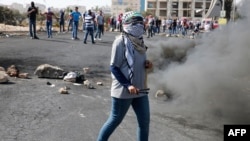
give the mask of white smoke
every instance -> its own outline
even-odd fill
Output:
[[[185,116],[204,117],[216,120],[218,119],[223,120],[221,124],[232,123],[241,123],[250,124],[250,40],[250,32],[249,28],[250,22],[250,15],[248,11],[250,4],[246,2],[238,9],[243,18],[234,23],[231,23],[212,32],[198,40],[191,41],[176,39],[170,39],[166,41],[162,41],[157,44],[151,45],[149,57],[156,64],[155,67],[154,72],[149,75],[149,86],[154,90],[163,89],[166,91],[170,91],[172,95],[172,99],[166,102],[166,109]],[[175,51],[182,49],[181,54],[186,54],[185,58],[181,57],[181,61],[177,59],[168,59],[179,54]],[[176,54],[169,57],[161,54],[165,54],[166,49],[168,49],[168,54]]]

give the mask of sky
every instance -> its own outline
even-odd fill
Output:
[[[63,8],[67,7],[69,5],[81,5],[86,6],[87,9],[90,9],[91,7],[100,6],[107,6],[105,5],[111,6],[111,0],[0,0],[0,4],[7,4],[7,5],[15,2],[17,3],[26,4],[30,4],[31,1],[35,1],[33,2],[38,3],[44,4],[48,7]]]
[[[95,7],[96,5],[101,6],[107,6],[105,5],[111,6],[111,0],[33,0],[35,3],[39,3],[44,4],[48,7],[63,8],[67,7],[69,5],[82,5],[86,6],[87,9],[90,9],[91,7]],[[32,0],[4,0],[0,0],[0,4],[10,4],[14,2],[20,3],[23,4],[29,4]],[[242,0],[236,0],[237,3]]]

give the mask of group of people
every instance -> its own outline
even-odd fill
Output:
[[[152,37],[156,34],[163,33],[168,33],[169,36],[175,35],[176,36],[179,34],[185,36],[187,35],[189,30],[193,32],[191,33],[198,33],[201,25],[201,22],[197,21],[193,22],[194,21],[189,21],[185,18],[181,19],[173,18],[168,18],[170,19],[165,18],[161,19],[152,15],[149,15],[143,18],[144,26],[144,30],[146,35],[147,33],[147,38],[151,38]],[[109,26],[110,31],[115,31],[122,32],[122,24],[121,17],[124,15],[121,13],[116,17],[112,16],[109,18],[107,23]]]
[[[52,38],[52,24],[53,26],[52,20],[53,22],[52,18],[55,17],[57,19],[59,19],[60,31],[61,32],[65,31],[64,26],[64,11],[62,10],[60,10],[60,14],[58,18],[52,11],[49,7],[48,10],[49,11],[42,13],[39,14],[42,15],[46,17],[46,29],[48,37],[48,38]],[[39,12],[38,11],[38,7],[35,7],[35,6],[34,2],[31,2],[31,6],[28,8],[28,12],[27,16],[29,17],[29,25],[30,37],[33,39],[39,39],[36,34],[36,16]]]
[[[79,20],[82,18],[83,20],[83,29],[85,29],[86,30],[83,42],[85,45],[87,42],[87,38],[90,34],[92,43],[95,44],[95,40],[96,40],[98,36],[98,40],[101,40],[101,35],[105,34],[104,33],[104,16],[102,11],[100,10],[98,14],[99,15],[97,15],[90,10],[84,13],[83,14],[78,11],[78,7],[75,7],[75,11],[71,10],[68,16],[68,31],[72,31],[72,40],[79,40],[78,35]],[[54,17],[59,20],[60,29],[60,33],[65,31],[64,27],[65,19],[65,12],[62,10],[60,10],[60,14],[61,15],[57,16],[52,12],[50,8],[48,8],[48,11],[39,14],[46,17],[46,29],[48,36],[48,38],[52,38],[52,30],[53,20],[52,18]],[[40,39],[37,37],[36,30],[36,17],[39,12],[37,6],[36,8],[34,2],[31,2],[31,6],[28,9],[29,25],[30,37],[33,39]],[[96,33],[94,36],[94,32],[97,27]]]
[[[163,33],[168,33],[169,36],[174,35],[176,35],[180,33],[184,36],[185,36],[188,34],[188,30],[192,30],[191,31],[196,33],[199,32],[200,27],[202,22],[196,21],[197,22],[189,21],[185,18],[181,19],[175,19],[177,18],[170,19],[172,18],[167,19],[165,18],[161,20],[158,18],[156,18],[151,15],[150,15],[145,18],[145,30],[147,30],[147,37],[154,37],[152,36],[156,33],[160,34],[161,28]]]

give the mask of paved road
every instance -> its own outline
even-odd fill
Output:
[[[17,65],[21,72],[29,72],[31,79],[27,79],[11,78],[11,84],[0,84],[0,141],[95,141],[100,128],[107,118],[110,110],[110,81],[109,62],[112,42],[118,33],[105,33],[104,37],[93,46],[89,40],[87,45],[83,44],[82,40],[76,41],[71,40],[70,33],[56,35],[51,39],[46,38],[45,33],[39,33],[40,40],[32,40],[24,36],[18,36],[7,38],[0,38],[0,66],[8,67],[13,64]],[[221,141],[223,137],[222,128],[215,128],[206,124],[200,119],[189,119],[183,116],[166,110],[166,101],[155,99],[153,93],[150,94],[151,114],[151,118],[150,141]],[[82,71],[83,66],[91,68],[91,73],[85,76],[92,82],[97,89],[88,89],[83,86],[77,86],[61,80],[51,79],[39,79],[33,73],[37,66],[44,63],[48,63],[52,65],[56,65],[68,71]],[[109,141],[136,141],[136,121],[134,113],[131,109],[122,123],[111,137]],[[62,95],[58,93],[58,89],[64,86],[70,87],[70,95]],[[156,36],[155,40],[151,39],[145,39],[149,42],[154,42],[164,37]],[[94,84],[98,81],[102,81],[105,86],[98,86]],[[45,84],[49,82],[56,85],[52,87]]]

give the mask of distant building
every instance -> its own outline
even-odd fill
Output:
[[[112,0],[111,7],[111,12],[113,16],[116,16],[120,14],[120,13],[124,13],[127,10],[140,11],[141,9],[141,3],[140,5],[141,0]]]
[[[111,15],[111,7],[109,6],[103,6],[98,9],[103,11],[102,12],[106,15]],[[97,10],[97,12],[98,12],[98,11]]]
[[[145,10],[145,1],[147,0],[140,0],[140,12],[144,12]]]
[[[152,14],[156,16],[168,18],[172,18],[176,17],[177,18],[186,17],[192,19],[199,19],[211,17],[217,17],[221,16],[219,15],[221,8],[221,4],[220,0],[146,0],[147,2],[146,7],[146,11],[148,11],[152,13]]]

